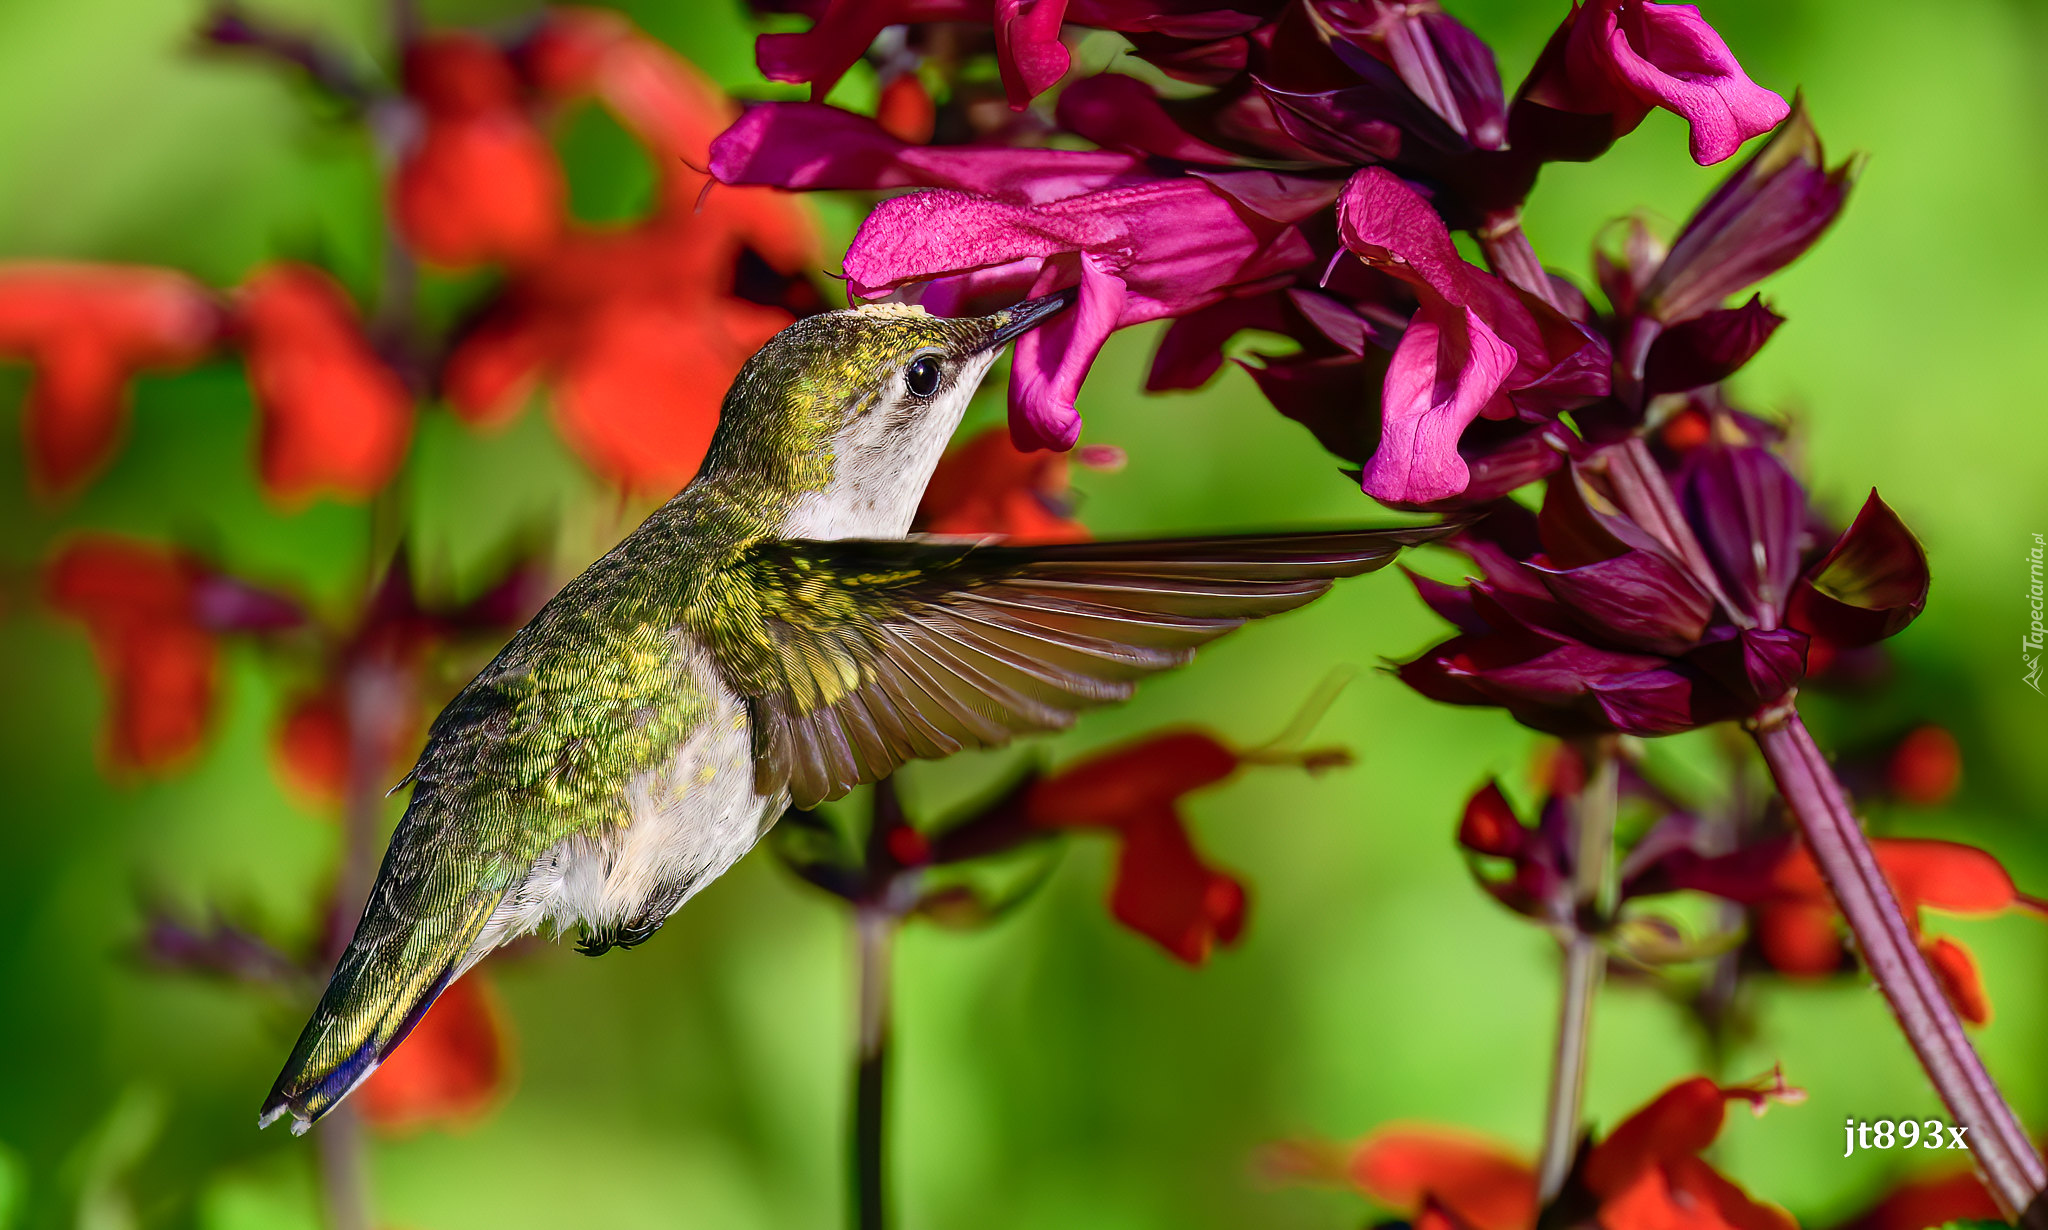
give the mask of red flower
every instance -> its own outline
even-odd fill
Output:
[[[199,360],[214,346],[220,331],[220,310],[208,290],[181,274],[165,269],[25,262],[0,268],[0,355],[27,359],[37,373],[24,405],[23,422],[31,478],[39,488],[52,493],[73,490],[107,460],[122,430],[128,381],[139,371],[179,368]]]
[[[447,988],[415,1028],[364,1084],[358,1094],[364,1116],[375,1126],[386,1131],[406,1131],[430,1124],[474,1120],[494,1105],[509,1082],[509,1038],[494,998],[481,971],[473,971]]]
[[[559,95],[592,91],[653,154],[662,185],[655,215],[625,230],[570,230],[551,250],[516,273],[500,298],[458,345],[444,374],[445,391],[458,413],[475,424],[500,424],[518,412],[538,380],[553,383],[556,420],[572,447],[601,475],[633,491],[666,494],[692,477],[714,430],[723,395],[744,360],[794,317],[784,304],[790,276],[816,258],[815,228],[792,196],[768,190],[721,188],[706,194],[707,178],[690,168],[707,164],[709,141],[737,115],[732,103],[695,69],[614,17],[573,11],[556,14],[522,52],[522,64],[539,89]],[[748,284],[756,264],[769,284],[761,289]]]
[[[419,40],[406,50],[404,70],[405,91],[419,108],[423,127],[398,168],[390,187],[392,217],[408,242],[426,261],[456,268],[488,261],[516,262],[536,256],[554,241],[563,223],[566,188],[555,153],[522,104],[519,82],[505,52],[474,34],[456,33]]]
[[[1775,968],[1793,977],[1822,977],[1839,970],[1843,954],[1832,898],[1804,844],[1780,839],[1718,857],[1704,858],[1686,852],[1672,857],[1662,874],[1672,886],[1711,893],[1755,908],[1755,932],[1764,958]],[[1879,838],[1871,842],[1874,855],[1920,940],[1922,952],[1959,1014],[1975,1025],[1988,1023],[1991,1008],[1969,951],[1950,939],[1919,934],[1922,908],[1969,916],[1991,916],[2017,907],[2040,913],[2048,910],[2042,901],[2019,892],[2003,866],[1990,853],[1964,844],[1930,839]]]
[[[1841,1230],[1927,1230],[1954,1222],[1981,1221],[2003,1221],[2004,1215],[1976,1174],[1969,1168],[1927,1174],[1900,1182],[1871,1206],[1836,1229]]]
[[[1115,918],[1189,964],[1202,965],[1216,944],[1232,945],[1241,933],[1246,907],[1246,891],[1238,879],[1204,864],[1190,842],[1177,805],[1182,796],[1227,779],[1246,763],[1294,763],[1314,770],[1349,761],[1343,752],[1320,751],[1293,756],[1237,752],[1201,731],[1182,731],[1158,735],[1099,754],[1031,786],[1023,802],[1028,823],[1042,828],[1102,828],[1117,832],[1123,839],[1109,905]]]
[[[1925,807],[1939,806],[1953,794],[1960,782],[1962,769],[1960,747],[1953,735],[1939,726],[1924,725],[1908,733],[1893,750],[1886,764],[1886,780],[1893,793],[1906,802]]]
[[[922,145],[930,142],[935,131],[936,112],[932,97],[914,73],[903,73],[889,80],[879,91],[875,115],[875,119],[882,129],[897,139],[913,145]]]
[[[205,733],[217,694],[219,652],[214,634],[199,623],[197,597],[203,572],[196,560],[176,551],[109,537],[87,537],[72,542],[46,567],[46,598],[56,610],[84,623],[110,692],[105,749],[113,766],[124,771],[161,769],[193,753]]]
[[[524,565],[511,569],[490,589],[461,607],[423,602],[413,588],[408,560],[402,555],[393,561],[382,584],[368,597],[354,627],[345,630],[328,646],[318,683],[290,701],[275,730],[273,748],[280,778],[311,802],[329,804],[341,802],[351,785],[352,758],[363,755],[363,770],[385,785],[396,779],[418,752],[424,725],[419,696],[435,652],[467,634],[501,635],[523,623],[538,608],[545,579],[536,569]]]
[[[328,685],[293,699],[273,734],[278,773],[288,787],[311,802],[330,805],[343,799],[347,787],[349,763],[349,744],[345,707],[338,689]]]
[[[1017,544],[1077,542],[1089,539],[1088,530],[1070,516],[1069,454],[1044,450],[1022,451],[1016,448],[1006,428],[997,427],[984,431],[943,456],[927,487],[919,511],[917,528],[931,534],[973,537],[998,536]],[[1123,460],[1119,451],[1099,448],[1077,450],[1081,463],[1099,468],[1114,468]]]
[[[269,266],[250,278],[239,296],[237,315],[250,383],[261,415],[259,468],[268,493],[285,501],[301,501],[324,489],[346,498],[367,498],[389,481],[402,459],[412,430],[412,399],[395,373],[377,357],[360,331],[355,311],[343,291],[326,274],[307,266],[287,263]]]
[[[1795,1223],[1780,1207],[1754,1200],[1697,1156],[1718,1137],[1729,1101],[1748,1101],[1759,1113],[1769,1100],[1795,1100],[1803,1095],[1773,1076],[1769,1084],[1723,1087],[1702,1076],[1675,1084],[1620,1124],[1587,1154],[1578,1176],[1584,1198],[1596,1208],[1591,1220],[1606,1230],[1795,1230]],[[1479,1138],[1429,1127],[1390,1127],[1373,1133],[1341,1156],[1315,1146],[1287,1146],[1273,1154],[1277,1169],[1287,1178],[1333,1180],[1348,1183],[1379,1203],[1413,1216],[1437,1205],[1451,1221],[1481,1230],[1528,1230],[1537,1220],[1535,1177],[1530,1167],[1512,1154]]]

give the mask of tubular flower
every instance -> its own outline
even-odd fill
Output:
[[[1178,808],[1185,794],[1225,781],[1246,763],[1272,762],[1275,757],[1237,752],[1203,732],[1183,731],[1158,735],[1098,754],[1031,785],[1021,800],[1027,823],[1041,829],[1096,828],[1118,832],[1122,842],[1109,904],[1114,918],[1192,966],[1204,963],[1216,944],[1233,945],[1242,930],[1248,895],[1239,879],[1205,865],[1193,847]],[[1280,759],[1314,769],[1349,762],[1344,753],[1319,752]]]
[[[942,458],[922,498],[915,528],[925,533],[947,536],[997,536],[1015,544],[1077,542],[1089,539],[1088,531],[1072,515],[1068,455],[1046,451],[1022,452],[1015,447],[1005,430],[993,429],[980,433]],[[1110,469],[1121,463],[1121,453],[1097,448],[1076,450],[1082,463]]]
[[[1362,472],[1365,492],[1388,502],[1419,504],[1446,499],[1465,490],[1471,475],[1457,448],[1464,429],[1478,417],[1543,419],[1606,393],[1606,343],[1595,334],[1458,256],[1444,221],[1417,192],[1386,170],[1368,167],[1350,179],[1339,202],[1338,225],[1346,246],[1363,260],[1412,288],[1420,305],[1393,351],[1382,390],[1382,440]]]
[[[510,1084],[510,1037],[484,972],[476,969],[447,988],[417,1025],[362,1086],[359,1095],[364,1117],[382,1132],[397,1134],[432,1125],[475,1121],[497,1103]]]
[[[140,371],[178,369],[200,360],[216,346],[221,328],[221,310],[211,293],[190,278],[169,270],[126,266],[43,263],[0,264],[0,356],[27,360],[36,374],[25,401],[22,425],[31,480],[49,494],[73,491],[106,462],[122,433],[129,380]]]
[[[817,236],[807,214],[786,195],[746,188],[705,192],[708,180],[689,167],[704,165],[709,141],[734,116],[732,104],[691,66],[614,18],[572,10],[558,14],[524,47],[522,63],[538,89],[564,98],[593,92],[656,157],[662,185],[654,214],[626,229],[570,230],[542,256],[517,269],[502,293],[459,341],[443,373],[444,390],[457,413],[472,423],[495,426],[514,416],[540,381],[551,384],[556,421],[571,446],[600,474],[632,492],[667,494],[693,476],[716,424],[721,397],[744,360],[816,298],[794,273],[814,257]]]
[[[1643,1230],[1680,1225],[1713,1230],[1794,1230],[1796,1223],[1779,1207],[1755,1200],[1699,1157],[1721,1132],[1728,1102],[1746,1101],[1759,1115],[1770,1100],[1794,1101],[1804,1096],[1774,1076],[1766,1082],[1724,1087],[1703,1076],[1678,1082],[1633,1114],[1588,1150],[1557,1205],[1587,1206],[1589,1222],[1611,1230]],[[1537,1190],[1533,1169],[1508,1151],[1481,1138],[1438,1128],[1397,1126],[1381,1129],[1340,1153],[1316,1146],[1285,1146],[1269,1155],[1273,1168],[1286,1178],[1345,1183],[1386,1207],[1414,1216],[1434,1206],[1453,1223],[1479,1230],[1530,1230],[1537,1221]]]
[[[361,332],[353,306],[333,279],[307,265],[277,264],[258,271],[240,291],[234,312],[252,390],[260,413],[259,467],[267,492],[283,501],[300,502],[323,490],[352,499],[369,498],[395,474],[411,436],[413,412],[411,397],[397,375],[376,355]]]
[[[1591,0],[1574,6],[1522,88],[1521,99],[1560,112],[1605,117],[1607,142],[1634,129],[1653,107],[1668,110],[1686,120],[1691,129],[1691,154],[1705,166],[1728,158],[1746,141],[1775,127],[1790,111],[1782,97],[1752,82],[1725,43],[1692,5],[1647,3],[1643,0]]]
[[[390,186],[392,215],[408,243],[427,261],[452,268],[490,261],[520,261],[534,257],[554,241],[564,221],[566,186],[555,153],[526,110],[514,68],[503,50],[473,34],[438,35],[411,43],[405,54],[403,85],[422,116],[419,134],[402,159]]]
[[[1844,958],[1832,896],[1804,844],[1783,837],[1713,858],[1685,850],[1670,855],[1651,870],[1648,891],[1680,887],[1710,893],[1754,909],[1758,948],[1771,966],[1793,977],[1824,977],[1841,969]],[[1871,841],[1874,855],[1919,941],[1922,953],[1959,1015],[1976,1025],[1989,1023],[1990,1005],[1972,955],[1957,941],[1920,932],[1922,909],[1982,918],[2015,909],[2048,914],[2048,904],[2020,892],[1995,856],[1969,845],[1929,839],[1879,838]]]
[[[190,554],[110,535],[76,538],[47,564],[44,580],[46,600],[54,610],[84,624],[109,690],[105,753],[114,769],[125,772],[161,770],[185,759],[203,739],[217,699],[221,634],[236,632],[266,632],[297,625],[305,617],[295,603],[216,574]]]
[[[1012,431],[1020,447],[1070,448],[1081,430],[1075,398],[1088,369],[1112,330],[1193,311],[1221,300],[1230,289],[1305,265],[1312,254],[1287,215],[1302,202],[1281,205],[1197,178],[1165,178],[1027,205],[943,189],[886,200],[867,216],[848,251],[845,266],[854,295],[874,299],[921,282],[923,302],[944,314],[971,297],[994,296],[1014,300],[1079,286],[1077,306],[1018,339],[1009,394]]]

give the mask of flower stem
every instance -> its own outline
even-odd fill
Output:
[[[1605,956],[1594,934],[1612,910],[1610,864],[1617,805],[1617,752],[1611,738],[1586,740],[1576,745],[1586,776],[1574,808],[1573,912],[1562,942],[1562,983],[1558,1030],[1542,1147],[1537,1169],[1539,1205],[1546,1205],[1559,1194],[1570,1171],[1579,1140],[1593,1007],[1604,976]]]
[[[856,955],[859,992],[858,1031],[851,1138],[852,1194],[849,1211],[853,1230],[885,1230],[890,1224],[886,1161],[886,1069],[890,1027],[890,984],[892,943],[899,920],[883,910],[864,908],[856,910]]]
[[[321,1192],[328,1230],[370,1230],[364,1141],[361,1122],[352,1105],[344,1104],[331,1110],[321,1122],[316,1138]]]
[[[1752,733],[1867,966],[1955,1123],[1967,1129],[1970,1152],[1998,1206],[2009,1220],[2018,1220],[2048,1185],[2048,1170],[1988,1074],[1914,941],[1912,930],[1879,867],[1842,788],[1795,710],[1783,704],[1756,720]]]
[[[1554,308],[1562,308],[1556,288],[1521,226],[1521,210],[1515,208],[1488,214],[1475,234],[1489,267],[1493,272],[1513,285],[1536,296]]]

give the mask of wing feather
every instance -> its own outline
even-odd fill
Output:
[[[1196,648],[1252,620],[1298,608],[1326,592],[1335,579],[1375,570],[1405,547],[1439,538],[1454,526],[1427,526],[1408,529],[1026,547],[959,547],[907,541],[765,542],[751,547],[719,594],[757,609],[721,612],[706,638],[734,686],[749,697],[755,720],[759,789],[788,788],[797,807],[811,806],[885,775],[909,759],[944,757],[964,748],[997,746],[1022,733],[1064,728],[1085,708],[1127,698],[1139,678],[1186,663]]]

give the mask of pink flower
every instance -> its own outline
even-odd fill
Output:
[[[1592,0],[1566,18],[1525,83],[1521,96],[1529,102],[1571,113],[1611,116],[1614,137],[1632,131],[1652,107],[1661,107],[1683,117],[1691,127],[1691,154],[1705,166],[1728,158],[1748,139],[1770,130],[1786,117],[1790,108],[1779,95],[1752,82],[1725,43],[1692,5],[1646,3],[1642,0]]]
[[[1220,300],[1232,289],[1308,263],[1312,252],[1291,221],[1326,202],[1335,185],[1316,185],[1323,199],[1289,217],[1276,192],[1250,207],[1201,177],[1151,179],[1029,205],[961,191],[933,190],[885,201],[864,222],[847,253],[845,269],[855,296],[873,299],[926,282],[912,294],[943,315],[980,299],[1014,300],[1079,286],[1077,307],[1019,339],[1010,390],[1010,422],[1018,447],[1071,448],[1080,431],[1075,396],[1096,354],[1114,329],[1197,310]]]
[[[1458,495],[1471,479],[1457,446],[1464,429],[1478,417],[1542,419],[1606,392],[1607,348],[1595,335],[1459,256],[1441,216],[1412,188],[1384,168],[1366,168],[1352,177],[1339,200],[1339,230],[1345,245],[1367,263],[1411,286],[1420,305],[1393,353],[1383,384],[1381,442],[1363,468],[1362,489],[1389,502],[1421,504]]]

